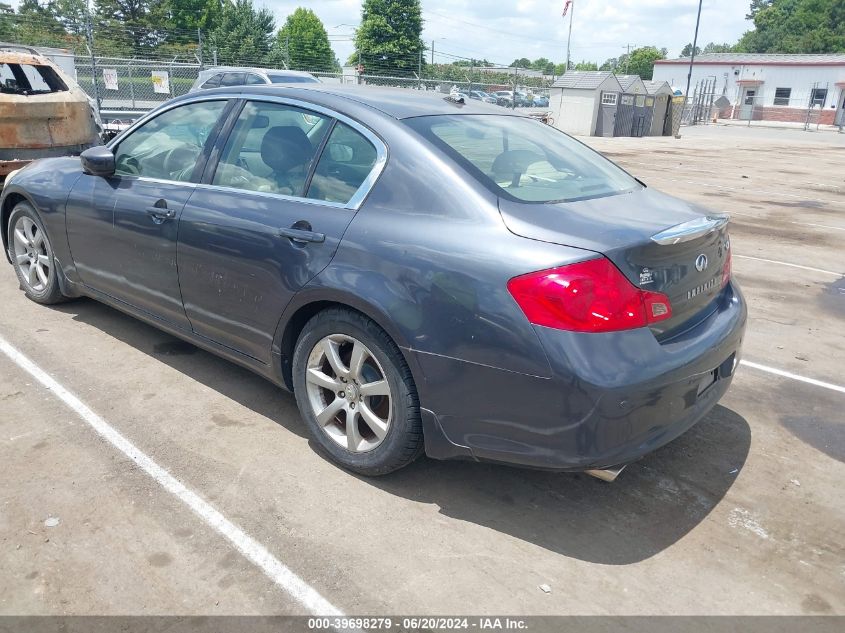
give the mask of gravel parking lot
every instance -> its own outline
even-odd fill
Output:
[[[845,134],[708,126],[683,130],[683,138],[583,139],[653,187],[732,215],[733,267],[749,303],[750,318],[741,367],[728,395],[706,419],[670,445],[629,467],[613,485],[578,474],[558,474],[471,463],[420,460],[403,471],[376,480],[354,477],[327,462],[310,446],[293,398],[252,374],[93,301],[79,300],[52,309],[33,304],[20,292],[11,266],[0,267],[0,564],[0,614],[299,614],[332,608],[351,614],[845,614],[845,334]]]

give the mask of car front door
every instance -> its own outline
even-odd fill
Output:
[[[281,315],[294,293],[328,265],[350,220],[384,160],[384,146],[372,133],[336,115],[288,103],[255,100],[246,102],[225,139],[221,134],[204,177],[182,213],[178,250],[178,270],[186,312],[196,333],[267,364],[271,362],[271,344]]]
[[[134,130],[113,146],[116,168],[113,177],[103,177],[84,174],[73,188],[67,204],[67,227],[69,244],[79,277],[89,287],[179,327],[190,330],[190,326],[183,308],[176,267],[176,244],[180,215],[200,176],[210,147],[216,137],[217,126],[228,104],[227,100],[212,100],[181,105],[165,111]]]

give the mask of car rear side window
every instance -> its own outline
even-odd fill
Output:
[[[490,115],[439,115],[408,119],[406,123],[425,138],[442,149],[497,194],[521,202],[561,202],[588,199],[631,191],[641,186],[631,176],[593,150],[549,125],[523,117]]]
[[[316,78],[306,76],[290,75],[269,75],[270,82],[275,84],[298,83],[319,83]]]
[[[241,112],[224,148],[221,159],[216,169],[212,184],[250,191],[280,194],[301,197],[316,154],[331,123],[331,118],[290,105],[256,101],[247,103]]]
[[[246,85],[262,85],[266,83],[262,77],[256,74],[252,73],[248,73],[246,76]]]
[[[378,158],[377,150],[368,139],[345,123],[337,122],[328,140],[314,172],[307,194],[308,198],[347,204],[373,170]]]

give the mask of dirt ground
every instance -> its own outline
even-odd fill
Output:
[[[92,301],[81,300],[50,309],[29,302],[19,290],[11,266],[0,266],[0,335],[191,490],[213,506],[338,608],[349,614],[845,614],[845,393],[748,366],[740,367],[730,392],[709,416],[681,438],[628,468],[613,485],[578,474],[558,474],[479,464],[421,459],[405,470],[380,479],[359,479],[326,462],[310,445],[292,397],[250,373]],[[6,356],[0,357],[0,614],[302,614],[304,608],[195,513],[101,437],[78,415]],[[732,215],[733,270],[749,302],[750,318],[743,360],[842,387],[845,379],[845,134],[709,126],[683,131],[683,138],[583,139],[653,187]]]

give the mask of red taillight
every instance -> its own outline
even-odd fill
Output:
[[[603,332],[633,329],[670,318],[672,313],[669,298],[662,293],[643,291],[636,287],[607,259],[599,258],[557,268],[535,272],[513,278],[508,283],[507,288],[531,323],[552,328],[582,332]]]
[[[732,271],[732,260],[730,247],[728,243],[724,265],[722,273],[722,287],[726,286],[730,280]]]

